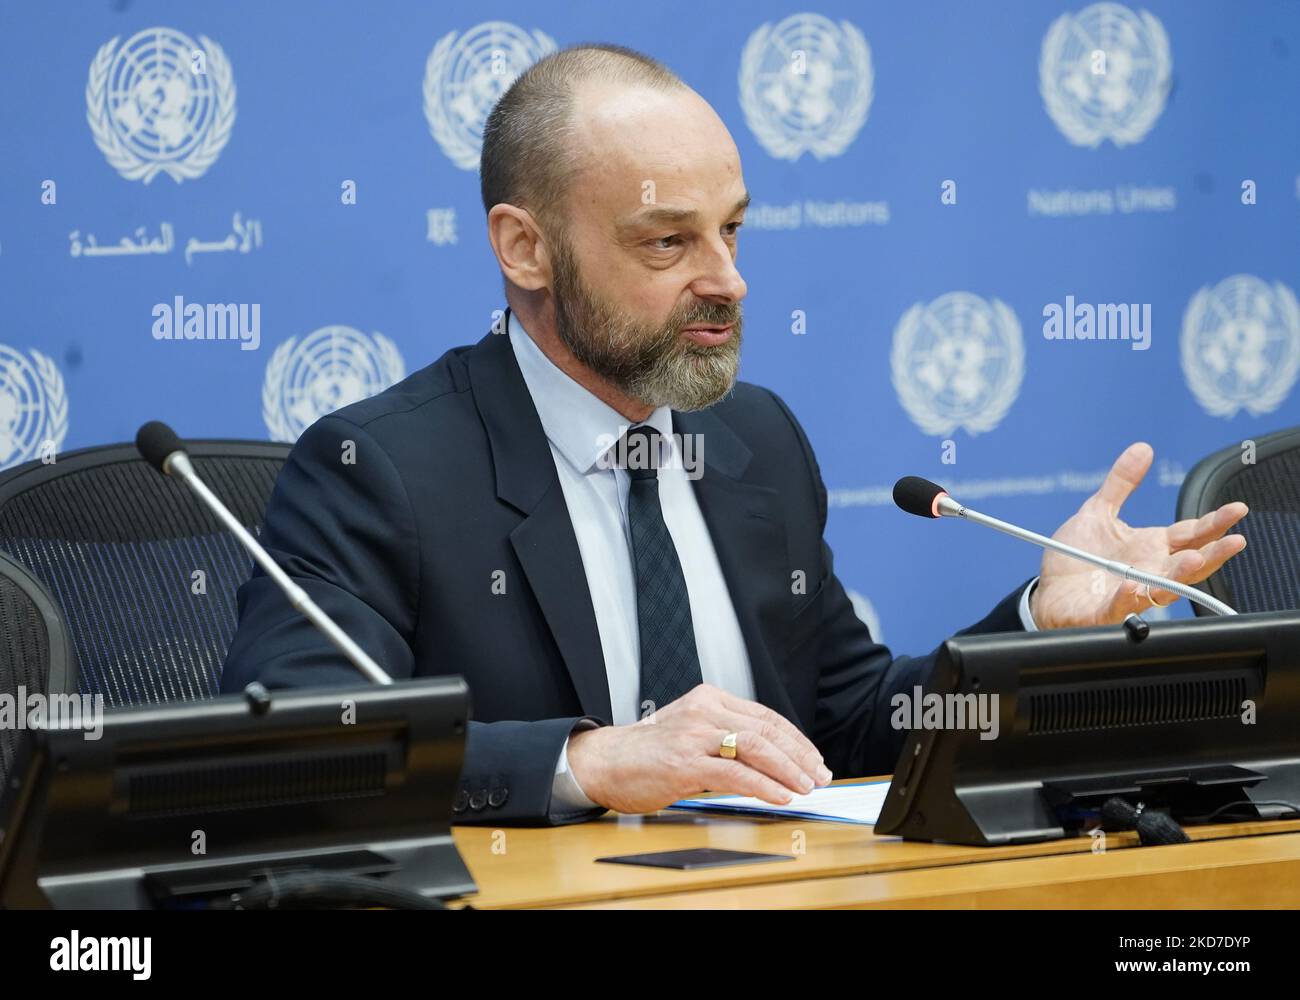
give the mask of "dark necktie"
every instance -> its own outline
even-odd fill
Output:
[[[624,437],[627,473],[631,477],[628,504],[636,583],[640,649],[640,711],[663,708],[702,682],[686,585],[674,544],[663,517],[659,494],[660,434],[652,427],[642,425],[629,430]]]

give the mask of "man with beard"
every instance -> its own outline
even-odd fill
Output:
[[[832,778],[890,772],[905,734],[890,727],[890,697],[923,681],[932,657],[893,657],[856,617],[823,541],[827,496],[810,443],[786,405],[768,390],[736,380],[746,286],[734,263],[748,197],[735,144],[714,110],[666,67],[624,48],[584,45],[546,57],[515,80],[487,120],[480,170],[489,238],[503,275],[509,309],[493,331],[376,396],[322,418],[301,437],[280,476],[266,515],[264,541],[285,570],[394,678],[461,673],[469,683],[475,708],[455,810],[460,823],[556,823],[590,818],[605,809],[646,812],[701,791],[735,792],[782,804]],[[1190,583],[1203,580],[1245,544],[1228,530],[1247,511],[1233,503],[1199,521],[1134,530],[1117,513],[1153,461],[1150,447],[1137,443],[1123,452],[1102,486],[1056,534],[1062,540]],[[357,674],[257,571],[239,593],[240,624],[225,667],[223,687],[357,684]],[[1048,553],[1039,578],[1008,595],[974,631],[1111,623],[1175,597],[1122,582],[1098,590],[1091,569]]]

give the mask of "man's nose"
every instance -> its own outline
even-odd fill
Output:
[[[701,273],[691,285],[691,290],[697,297],[711,301],[728,303],[741,301],[747,293],[747,285],[737,268],[730,248],[719,239]]]

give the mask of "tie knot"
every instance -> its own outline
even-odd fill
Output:
[[[632,479],[648,479],[657,477],[661,461],[661,436],[655,428],[647,425],[641,425],[627,430],[620,442],[618,465],[626,470]]]

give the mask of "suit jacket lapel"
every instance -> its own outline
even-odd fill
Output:
[[[475,400],[491,445],[498,498],[516,508],[525,518],[510,534],[511,543],[563,658],[584,713],[610,722],[612,713],[605,665],[589,589],[574,582],[585,581],[585,571],[550,448],[507,336],[490,332],[466,355]],[[504,319],[498,329],[509,329]]]
[[[776,490],[742,480],[752,452],[712,409],[687,413],[673,412],[674,433],[701,435],[704,473],[693,481],[696,497],[711,537],[746,644],[757,700],[792,720],[797,717],[772,655],[772,650],[783,650],[791,609],[790,574],[785,526]]]

